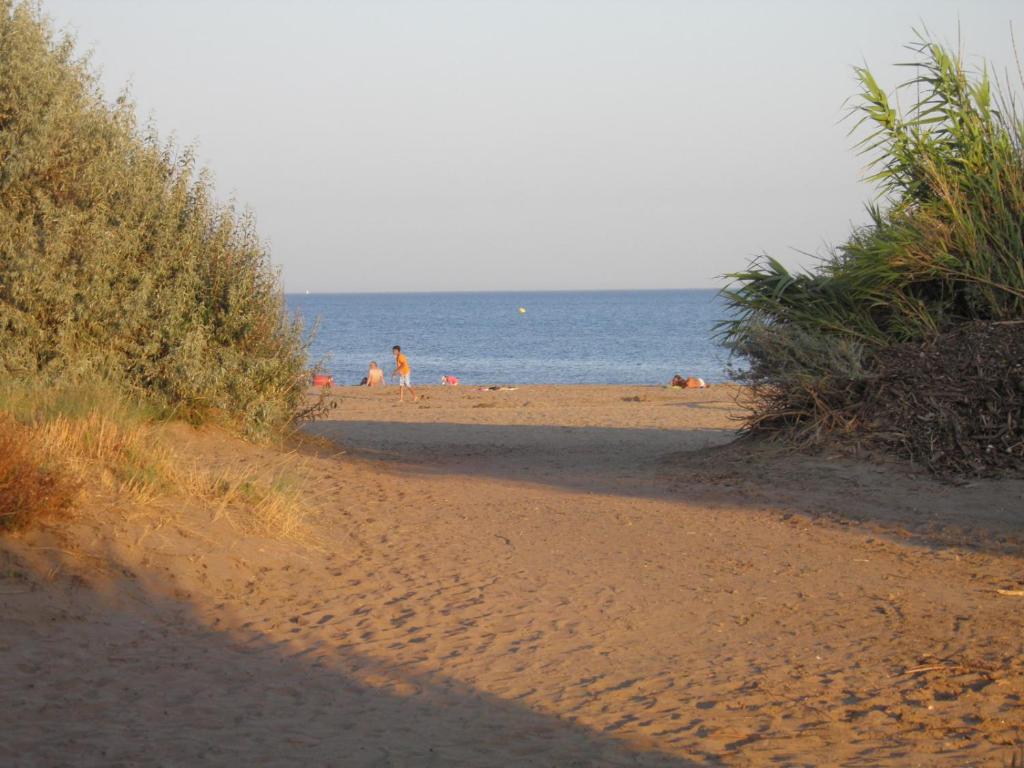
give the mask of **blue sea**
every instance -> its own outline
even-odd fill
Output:
[[[288,294],[287,305],[307,322],[320,321],[311,350],[313,360],[321,360],[338,385],[357,384],[365,374],[370,361],[375,359],[388,375],[394,368],[391,346],[399,344],[410,360],[413,384],[437,384],[445,374],[457,375],[463,384],[667,384],[675,373],[702,377],[711,384],[727,381],[728,354],[714,340],[714,325],[725,317],[725,306],[714,290],[656,290],[644,291],[432,293],[400,294]]]

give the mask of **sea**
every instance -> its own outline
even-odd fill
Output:
[[[309,352],[340,385],[358,384],[373,360],[388,374],[394,369],[391,347],[399,344],[411,363],[413,384],[437,384],[444,375],[456,375],[464,385],[580,384],[668,384],[674,374],[703,377],[709,384],[729,381],[730,356],[716,340],[716,325],[727,316],[725,305],[716,290],[647,290],[641,291],[492,292],[369,294],[287,294],[286,303],[315,333]]]

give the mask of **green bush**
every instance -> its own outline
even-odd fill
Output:
[[[113,105],[105,102],[87,61],[75,58],[73,40],[57,37],[33,4],[0,1],[0,372],[31,380],[103,378],[191,418],[220,412],[251,433],[263,432],[292,418],[301,397],[307,347],[299,321],[288,317],[279,280],[250,216],[216,203],[207,173],[196,170],[193,152],[160,143],[152,127],[138,127],[133,107],[123,95]]]
[[[925,343],[968,323],[1024,320],[1024,124],[1009,93],[997,98],[986,70],[969,76],[960,58],[939,45],[923,39],[909,48],[917,54],[908,71],[917,73],[890,98],[866,68],[855,69],[861,88],[852,108],[858,130],[869,129],[858,148],[869,156],[883,202],[869,207],[871,223],[856,231],[812,272],[793,274],[767,255],[755,261],[747,271],[735,274],[724,295],[734,314],[722,328],[725,344],[750,364],[745,375],[759,397],[749,426],[812,436],[863,426],[849,414],[877,372],[877,355],[894,344]]]

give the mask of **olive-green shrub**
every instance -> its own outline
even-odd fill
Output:
[[[279,279],[250,217],[216,201],[207,172],[197,170],[192,151],[161,143],[151,126],[138,126],[132,104],[123,96],[112,103],[105,101],[88,61],[76,57],[73,39],[57,36],[36,5],[0,0],[0,375],[37,380],[97,378],[113,382],[191,418],[218,412],[253,434],[265,431],[290,419],[300,401],[307,348],[300,323],[287,315]]]

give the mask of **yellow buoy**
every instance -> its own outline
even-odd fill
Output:
[[[524,307],[520,307],[519,306],[518,311],[520,314],[524,314],[526,313],[526,309]]]

